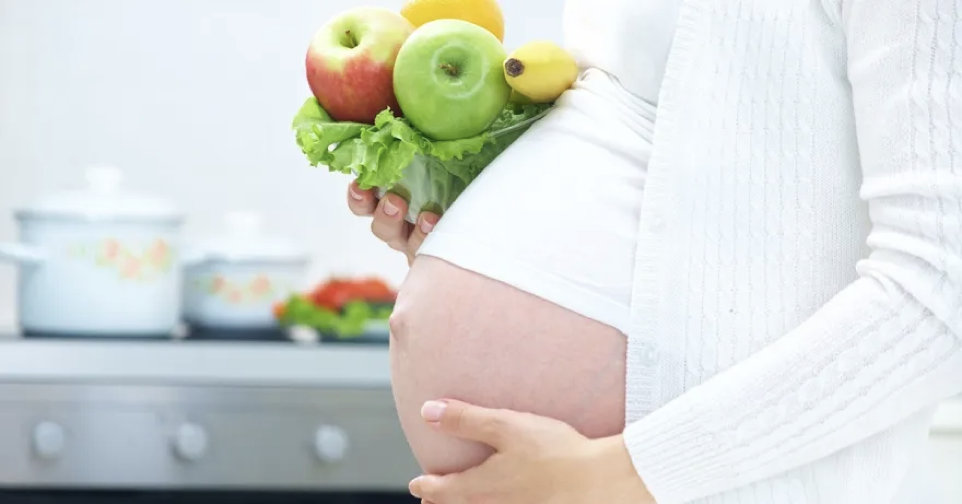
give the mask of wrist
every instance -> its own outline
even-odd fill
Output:
[[[595,440],[596,452],[592,462],[596,475],[603,480],[612,482],[611,489],[613,498],[610,502],[629,502],[633,504],[655,504],[654,498],[648,491],[641,477],[636,471],[624,441],[623,435],[619,434],[609,437]]]

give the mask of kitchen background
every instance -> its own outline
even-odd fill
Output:
[[[365,222],[348,213],[344,199],[347,178],[309,167],[294,143],[288,123],[309,92],[304,78],[304,54],[312,32],[335,13],[358,4],[355,0],[0,0],[0,242],[17,239],[12,210],[54,190],[82,185],[87,165],[106,163],[123,169],[126,187],[170,198],[188,215],[183,236],[189,243],[222,228],[223,213],[237,209],[261,212],[270,231],[296,239],[311,255],[311,269],[301,288],[333,274],[380,275],[396,286],[406,271],[405,259],[376,240]],[[215,441],[225,424],[238,442],[244,424],[261,433],[270,424],[266,444],[296,430],[305,415],[256,419],[262,401],[298,409],[314,403],[324,417],[327,404],[341,405],[339,421],[366,434],[398,436],[392,421],[384,352],[331,354],[268,349],[198,347],[185,354],[172,348],[121,346],[115,354],[105,346],[11,345],[0,347],[0,366],[0,404],[15,404],[26,395],[59,402],[60,386],[81,379],[111,384],[118,379],[150,385],[132,395],[116,388],[77,388],[87,402],[136,404],[145,397],[171,406],[170,420],[184,411],[205,418],[213,430],[171,420],[174,449],[182,462],[205,458],[208,432]],[[286,474],[268,476],[219,454],[227,472],[218,474],[215,462],[193,474],[165,464],[166,448],[146,444],[136,446],[147,462],[142,474],[125,465],[80,470],[95,480],[101,474],[129,476],[128,486],[147,480],[196,485],[209,481],[234,481],[309,487],[319,474],[279,457]],[[10,447],[28,438],[41,460],[67,452],[63,468],[86,467],[88,459],[70,459],[60,424],[29,415],[21,431],[0,434],[0,490],[13,469],[13,481],[72,481],[73,473],[47,472],[42,464],[25,470]],[[510,48],[537,37],[560,41],[562,0],[504,0],[502,4],[507,24],[506,45]],[[962,402],[948,402],[933,429],[932,459],[954,502],[962,502]],[[372,467],[380,452],[360,446],[362,458],[324,475],[324,484],[391,486],[407,473]],[[15,267],[0,263],[0,338],[14,338],[16,304]],[[344,449],[340,429],[321,425],[314,433],[315,460],[339,460]],[[92,439],[111,442],[86,446],[88,455],[126,448],[115,423],[106,422],[105,432],[83,417]],[[244,419],[203,412],[202,405],[218,401],[254,408]],[[308,388],[258,394],[255,388],[215,392],[204,379],[238,387],[296,385]],[[165,377],[202,384],[192,388],[164,388]],[[399,8],[403,0],[362,0],[365,4]],[[366,425],[370,409],[381,412],[383,423]],[[403,440],[394,439],[392,456],[405,457]],[[10,410],[0,409],[0,425],[11,426]],[[350,395],[337,392],[347,384],[359,388]],[[265,443],[252,448],[272,456]],[[169,472],[157,478],[157,467]],[[291,454],[278,448],[277,457]]]
[[[84,184],[84,168],[91,163],[110,163],[125,171],[125,186],[169,197],[188,215],[183,235],[188,241],[219,229],[224,211],[245,208],[263,213],[266,224],[277,233],[295,238],[314,256],[310,281],[332,274],[380,274],[395,285],[404,278],[406,260],[373,238],[366,223],[348,212],[345,201],[347,178],[309,167],[295,144],[289,124],[309,92],[304,74],[304,57],[311,35],[323,22],[344,9],[363,4],[399,9],[403,0],[17,0],[0,0],[0,241],[10,241],[17,235],[11,210],[53,190]],[[506,23],[505,46],[514,47],[534,38],[561,39],[562,0],[511,0],[502,2]],[[0,264],[0,327],[12,327],[15,318],[15,268]]]
[[[123,188],[168,199],[187,215],[181,241],[189,245],[224,231],[224,213],[239,210],[259,212],[270,233],[294,239],[310,255],[310,270],[297,288],[306,290],[332,275],[378,275],[397,287],[407,270],[405,259],[372,237],[368,223],[350,214],[345,201],[348,177],[309,167],[294,141],[290,120],[309,95],[303,60],[312,35],[329,18],[360,3],[399,10],[401,0],[0,0],[0,244],[19,239],[13,211],[60,190],[84,187],[87,167],[107,163],[123,170]],[[405,483],[418,471],[399,427],[390,392],[385,330],[367,344],[293,344],[288,341],[173,341],[44,339],[18,337],[17,267],[0,261],[0,502],[11,504],[263,503],[384,504],[410,502]],[[560,39],[561,0],[502,1],[509,48],[534,38]],[[81,319],[66,301],[47,308]],[[118,312],[129,313],[130,299],[115,294]],[[229,331],[216,336],[240,337]]]

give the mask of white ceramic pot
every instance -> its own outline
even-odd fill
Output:
[[[168,202],[158,199],[121,191],[121,172],[112,168],[92,168],[87,171],[88,188],[52,195],[15,212],[20,234],[20,242],[0,244],[0,258],[19,264],[19,323],[26,334],[89,337],[136,336],[162,336],[172,333],[179,322],[180,274],[178,264],[178,239],[182,218]]]
[[[277,324],[273,312],[274,303],[282,301],[295,291],[303,281],[308,260],[306,254],[289,241],[263,232],[260,216],[246,212],[234,212],[226,216],[224,233],[191,247],[185,260],[184,319],[195,328],[227,330],[262,330],[275,328]]]

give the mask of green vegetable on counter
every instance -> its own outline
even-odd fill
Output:
[[[369,322],[387,320],[392,312],[392,306],[373,304],[361,301],[355,301],[346,303],[340,312],[316,305],[307,297],[300,295],[294,295],[284,305],[284,310],[278,321],[284,326],[302,326],[309,327],[323,333],[331,334],[339,338],[347,339],[363,335]]]

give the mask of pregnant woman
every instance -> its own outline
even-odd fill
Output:
[[[433,504],[491,503],[933,503],[925,466],[927,431],[934,404],[962,391],[962,0],[569,0],[564,36],[585,70],[554,111],[499,157],[444,216],[422,215],[415,227],[402,222],[406,204],[393,194],[379,201],[352,185],[348,200],[354,213],[374,216],[373,233],[413,259],[392,322],[393,381],[401,422],[426,475],[412,482],[412,493]]]

